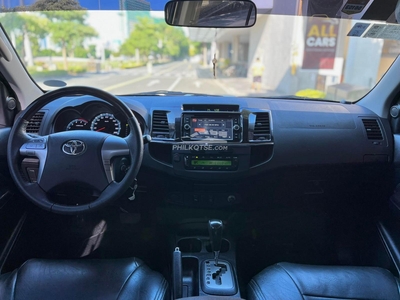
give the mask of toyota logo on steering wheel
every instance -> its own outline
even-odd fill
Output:
[[[79,140],[70,140],[63,144],[62,149],[62,150],[65,154],[75,156],[80,155],[84,153],[86,149],[86,146],[84,142]]]

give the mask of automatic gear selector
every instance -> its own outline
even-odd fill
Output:
[[[223,227],[222,220],[212,219],[208,223],[208,228],[211,246],[211,248],[214,254],[214,259],[204,261],[202,267],[202,287],[203,291],[209,294],[220,295],[234,295],[236,292],[235,280],[233,274],[232,268],[229,262],[224,260],[220,260],[219,255],[221,250]]]
[[[210,219],[208,223],[208,228],[210,239],[211,247],[214,254],[214,256],[215,264],[218,265],[218,260],[219,254],[221,249],[222,239],[223,224],[221,220],[214,219]]]

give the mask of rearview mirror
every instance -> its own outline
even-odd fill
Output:
[[[168,2],[165,6],[165,20],[167,24],[174,26],[201,27],[224,28],[231,28],[250,27],[255,24],[257,12],[255,4],[251,1],[247,0],[243,1],[231,0],[175,0]]]

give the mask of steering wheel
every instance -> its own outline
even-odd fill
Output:
[[[60,214],[75,214],[87,212],[104,206],[121,197],[134,181],[141,165],[143,153],[143,143],[142,134],[138,122],[130,109],[116,97],[104,91],[95,88],[80,86],[62,88],[45,93],[30,105],[17,118],[10,133],[7,148],[7,160],[11,175],[22,194],[43,209]],[[124,115],[130,128],[129,136],[123,138],[101,132],[77,130],[54,133],[44,136],[38,136],[34,137],[26,133],[26,128],[33,115],[40,109],[49,103],[63,96],[90,95],[107,102]],[[50,200],[49,193],[58,186],[66,183],[71,184],[84,184],[100,195],[93,202],[86,204],[70,205],[56,203]],[[117,156],[128,156],[130,160],[130,167],[122,180],[118,183],[114,180],[111,168],[111,159]],[[24,157],[35,157],[39,159],[39,165],[36,182],[30,182],[21,173],[21,162]]]

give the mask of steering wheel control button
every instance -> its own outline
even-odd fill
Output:
[[[27,168],[27,171],[30,181],[34,183],[35,182],[37,182],[37,177],[38,169],[36,168]]]
[[[26,149],[44,149],[46,148],[46,144],[44,143],[28,143],[26,147]]]
[[[79,140],[70,140],[68,141],[62,145],[62,151],[66,154],[72,156],[77,156],[83,154],[86,150],[86,146],[84,142]]]
[[[36,158],[24,158],[21,164],[21,169],[22,169],[25,176],[29,181],[33,183],[37,182],[39,166],[39,160]]]
[[[29,142],[25,144],[25,149],[36,149],[41,150],[46,149],[46,140],[44,138],[40,138],[38,139],[33,139],[29,141]],[[33,154],[34,156],[34,153]]]

